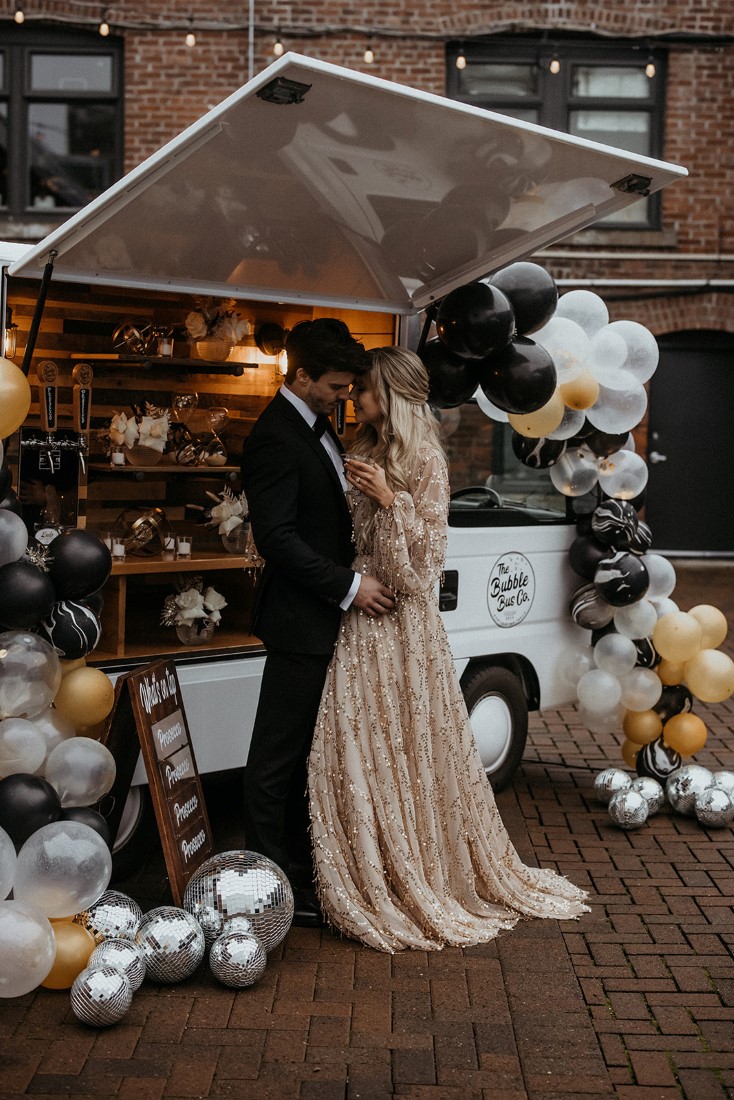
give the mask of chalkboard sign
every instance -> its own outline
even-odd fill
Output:
[[[212,836],[174,661],[162,660],[121,676],[117,681],[115,702],[104,740],[117,762],[118,772],[111,794],[108,822],[114,838],[119,827],[123,806],[136,764],[138,747],[130,736],[131,719],[136,729],[147,775],[174,901],[177,906],[181,904],[186,883],[200,864],[214,852]]]

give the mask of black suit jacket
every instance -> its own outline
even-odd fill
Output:
[[[336,470],[319,438],[285,397],[278,393],[260,416],[244,445],[241,477],[248,502],[254,542],[266,561],[256,595],[252,628],[269,649],[286,652],[331,653],[341,621],[340,604],[349,591],[355,575],[350,566],[353,556],[351,517]]]

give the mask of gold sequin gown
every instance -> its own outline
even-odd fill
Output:
[[[361,494],[351,494],[358,570],[378,577],[393,589],[397,604],[391,613],[377,619],[355,609],[346,613],[327,677],[309,761],[309,797],[319,899],[328,921],[345,934],[387,953],[409,948],[430,949],[488,941],[524,916],[572,918],[587,910],[584,893],[555,872],[527,867],[520,860],[503,825],[479,757],[438,607],[437,588],[445,556],[449,486],[444,458],[433,448],[423,450],[411,493],[399,492],[392,507],[378,510]]]

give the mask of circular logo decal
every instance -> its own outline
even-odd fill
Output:
[[[535,591],[535,580],[532,567],[528,559],[520,552],[510,552],[500,557],[495,564],[490,575],[487,596],[488,608],[493,621],[499,626],[505,628],[517,625],[526,617],[532,605]]]

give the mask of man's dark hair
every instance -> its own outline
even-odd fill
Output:
[[[311,321],[301,321],[288,333],[285,344],[288,361],[287,382],[292,382],[298,369],[302,369],[315,381],[328,372],[347,372],[358,376],[364,374],[370,368],[371,358],[361,342],[355,339],[344,322],[334,318],[321,318]]]

